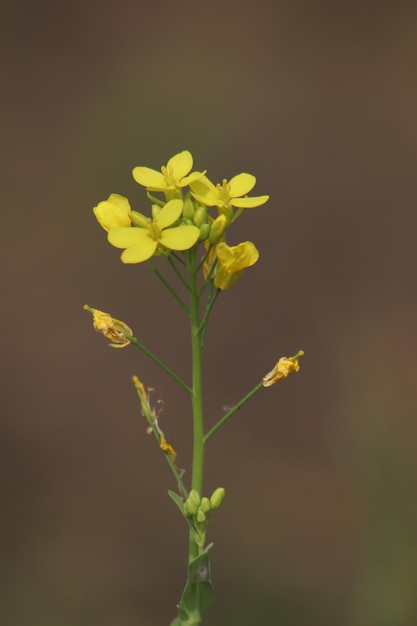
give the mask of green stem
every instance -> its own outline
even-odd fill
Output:
[[[202,352],[201,339],[199,331],[200,324],[199,315],[199,300],[197,280],[196,255],[195,251],[189,252],[189,262],[188,266],[189,280],[191,291],[191,305],[190,310],[192,353],[192,369],[193,375],[192,392],[193,426],[194,439],[193,446],[192,487],[202,496],[203,482],[204,458],[204,437],[203,414],[202,389]],[[190,562],[198,556],[198,546],[193,536],[193,533],[190,534],[189,555]]]
[[[201,333],[201,341],[203,348],[205,341],[205,337],[207,329],[208,320],[212,309],[216,300],[220,293],[221,289],[216,289],[216,292],[213,294],[211,293],[209,298],[204,316],[199,328],[198,332]]]
[[[168,256],[168,260],[175,273],[180,281],[189,292],[191,290],[190,289],[189,285],[185,279],[184,278],[171,257],[172,255]]]
[[[184,311],[185,311],[188,317],[190,315],[190,311],[186,305],[171,286],[151,261],[148,261],[148,265],[150,266],[152,270],[157,276],[168,290],[173,297]]]
[[[157,357],[134,337],[126,334],[126,338],[134,345],[144,352],[148,356],[170,376],[186,391],[191,395],[193,395],[193,390],[179,377],[169,368]]]
[[[243,398],[222,418],[218,421],[204,437],[203,439],[204,445],[214,433],[240,408],[258,391],[263,387],[263,381],[261,381]]]

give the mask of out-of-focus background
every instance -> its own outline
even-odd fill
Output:
[[[165,491],[176,486],[153,440],[147,436],[130,376],[136,373],[164,404],[160,426],[179,453],[178,464],[190,473],[191,425],[187,396],[137,349],[110,350],[81,307],[87,303],[127,322],[144,343],[186,379],[189,375],[189,336],[184,318],[146,266],[123,266],[92,215],[92,207],[111,193],[127,195],[136,210],[146,210],[144,191],[130,177],[134,165],[158,167],[184,148],[193,152],[196,170],[206,168],[213,181],[247,170],[257,176],[256,193],[272,196],[267,206],[244,212],[229,243],[252,239],[261,252],[260,262],[219,299],[211,320],[205,364],[207,424],[212,424],[283,356],[305,349],[300,373],[259,394],[233,417],[208,446],[206,492],[225,485],[228,497],[210,527],[216,601],[206,617],[207,626],[269,624],[296,626],[407,626],[417,625],[417,488],[416,314],[417,10],[415,2],[278,0],[193,2],[187,0],[55,3],[4,0],[1,5],[2,87],[2,273],[0,470],[2,482],[0,623],[9,626],[162,626],[171,620],[185,581],[187,529]]]

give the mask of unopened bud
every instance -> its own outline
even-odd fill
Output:
[[[223,235],[226,229],[227,221],[226,215],[220,214],[214,221],[211,227],[210,231],[209,240],[211,244],[215,244],[219,242]]]
[[[184,203],[183,210],[183,214],[184,218],[191,219],[193,218],[195,209],[194,210],[194,205],[190,197]]]
[[[225,489],[222,487],[218,487],[213,493],[210,498],[210,500],[211,508],[214,510],[220,507],[224,499],[225,495]]]
[[[202,241],[206,241],[210,234],[210,226],[208,223],[204,223],[200,228],[200,235],[199,240]]]
[[[210,500],[206,497],[204,497],[201,499],[200,510],[202,511],[205,513],[206,513],[210,512],[211,508]]]
[[[196,518],[197,522],[202,523],[206,522],[206,516],[204,512],[200,509],[197,514]]]
[[[207,211],[206,207],[202,206],[200,206],[195,210],[194,214],[193,219],[194,224],[198,227],[201,227],[207,220]]]
[[[200,504],[201,500],[199,493],[194,489],[192,489],[189,493],[188,498],[189,499],[197,505],[197,508]]]
[[[184,511],[187,516],[192,517],[196,516],[198,512],[199,511],[198,506],[196,503],[189,499],[187,499],[184,504]]]

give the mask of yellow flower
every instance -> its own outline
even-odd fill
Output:
[[[93,208],[94,213],[97,220],[104,230],[108,231],[113,228],[120,227],[128,227],[132,224],[130,219],[131,209],[128,199],[118,194],[111,194],[108,199],[108,200],[100,202],[97,206]]]
[[[221,184],[214,185],[205,175],[196,180],[190,182],[190,186],[193,196],[198,202],[207,206],[217,206],[220,212],[224,212],[230,207],[243,208],[253,208],[262,205],[268,201],[270,196],[266,195],[255,197],[246,197],[246,194],[252,190],[256,183],[256,177],[247,173],[240,173],[228,181],[225,178]]]
[[[149,191],[159,191],[163,192],[174,191],[188,185],[193,181],[201,177],[203,174],[199,172],[194,172],[190,174],[193,164],[193,157],[189,151],[183,151],[170,158],[166,166],[161,166],[161,172],[148,167],[138,166],[133,169],[133,178],[139,184],[145,187]]]
[[[230,247],[224,242],[220,242],[215,248],[215,253],[218,263],[215,271],[214,280],[215,286],[221,290],[225,290],[232,286],[233,284],[242,273],[244,269],[255,264],[259,257],[259,253],[253,242],[247,241],[235,246]]]
[[[183,200],[173,199],[166,203],[164,207],[153,218],[143,222],[143,227],[123,228],[112,228],[108,234],[108,241],[115,247],[125,249],[121,256],[121,260],[125,263],[139,263],[147,260],[155,254],[159,246],[172,250],[186,250],[192,247],[198,240],[200,232],[196,226],[190,225],[181,225],[172,228],[168,228],[178,220],[181,215],[183,207]]]
[[[106,338],[111,340],[110,347],[121,348],[128,346],[130,344],[130,340],[126,335],[133,336],[133,331],[123,322],[114,318],[110,314],[92,308],[85,304],[83,308],[93,314],[93,325],[95,330],[103,334]]]
[[[272,385],[281,379],[285,378],[292,372],[298,372],[300,368],[298,361],[299,357],[304,356],[304,351],[300,350],[295,356],[289,358],[285,357],[280,358],[273,369],[269,373],[264,376],[263,381],[263,386],[268,387]]]

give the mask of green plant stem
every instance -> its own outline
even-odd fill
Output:
[[[136,337],[126,334],[126,338],[134,345],[144,352],[148,356],[170,376],[186,391],[193,396],[193,390],[179,377],[169,368],[157,357],[149,350],[142,344],[140,343]]]
[[[263,387],[263,382],[261,381],[243,398],[222,418],[214,425],[203,438],[204,445],[214,433],[240,408],[256,393]]]
[[[148,265],[150,266],[152,270],[161,281],[168,290],[172,296],[177,302],[184,311],[186,312],[187,316],[190,316],[190,311],[186,305],[171,286],[151,261],[148,261]],[[184,279],[181,277],[182,281]],[[187,287],[188,289],[188,284]]]
[[[192,487],[202,496],[203,484],[204,456],[204,436],[203,413],[202,390],[202,352],[201,339],[199,331],[200,324],[199,315],[199,300],[197,280],[196,261],[196,252],[192,250],[189,254],[189,262],[188,266],[189,280],[191,291],[191,305],[190,310],[192,353],[192,398],[193,420],[193,432],[194,436],[193,447],[192,483]],[[189,546],[189,563],[199,555],[199,548],[191,531]]]
[[[199,328],[198,332],[201,333],[201,342],[204,347],[205,338],[207,327],[209,317],[216,300],[220,293],[221,289],[216,289],[216,292],[210,294],[207,304],[206,310]]]
[[[175,264],[172,258],[171,259],[172,255],[168,256],[168,260],[172,268],[180,281],[187,290],[190,291],[190,289],[189,285]]]

